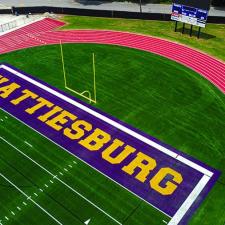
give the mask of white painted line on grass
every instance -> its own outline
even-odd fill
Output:
[[[13,69],[5,65],[1,65],[0,68],[2,68],[25,80],[44,90],[69,103],[81,109],[98,118],[128,134],[155,148],[174,158],[176,158],[178,154],[170,150],[151,140],[145,137],[126,127],[99,113],[68,97],[44,85],[21,73],[20,73]]]
[[[105,122],[113,126],[130,135],[155,148],[164,153],[172,157],[173,158],[177,158],[180,162],[179,156],[178,154],[167,148],[145,137],[113,120],[105,116],[74,100],[52,89],[25,75],[5,65],[1,65],[0,68],[2,68],[25,80],[46,91],[67,102],[83,110]],[[212,171],[210,171],[199,165],[193,162],[189,165],[189,160],[187,161],[182,161],[183,163],[199,171],[204,174],[207,174]]]
[[[184,157],[179,155],[177,158],[179,161],[185,164],[190,166],[190,167],[194,168],[199,171],[203,170],[200,168],[202,168],[201,166],[196,164],[188,159],[184,158]],[[208,176],[211,177],[213,176],[213,173],[210,171],[206,169],[205,169],[203,174]]]
[[[17,186],[6,177],[1,173],[0,172],[0,176],[10,183],[13,187],[14,187],[22,194],[26,197],[34,204],[44,212],[50,217],[57,223],[61,225],[64,225],[60,222],[53,216],[41,206],[37,203],[31,198],[24,192]]]
[[[29,142],[25,141],[24,142],[24,143],[33,148],[33,144],[32,146]]]
[[[188,197],[181,206],[173,217],[168,224],[169,225],[175,225],[179,224],[185,214],[186,214],[187,210],[188,209],[190,208],[201,192],[210,179],[211,178],[206,175],[203,175],[203,176],[196,186],[192,191]]]
[[[155,142],[132,130],[105,116],[74,100],[44,85],[37,81],[36,81],[29,77],[5,65],[0,65],[0,68],[4,68],[4,69],[25,80],[46,91],[67,102],[81,109],[98,118],[128,134],[155,148],[173,158],[175,158],[188,166],[193,168],[198,171],[210,177],[214,174],[213,173],[207,169],[181,156],[169,149]],[[83,160],[74,155],[64,148],[39,132],[35,130],[38,133],[55,144],[68,152],[72,155],[79,159],[83,162],[91,167],[103,175],[119,185],[129,192],[133,194],[144,201],[148,204],[149,204],[156,209],[171,218],[171,216],[170,216],[144,199],[129,190],[100,171],[90,165]],[[29,126],[25,123],[17,118],[16,119],[20,121],[27,126],[34,130],[33,128]],[[15,118],[14,116],[4,110],[2,110],[9,114],[13,117]],[[189,208],[185,208],[186,212],[187,212]],[[190,200],[189,197],[185,200]],[[194,191],[195,190],[196,192],[196,188],[192,190]],[[202,189],[204,188],[203,186]],[[197,195],[196,198],[198,197]]]
[[[0,139],[1,139],[13,148],[18,152],[38,166],[53,177],[54,178],[56,179],[65,186],[73,192],[80,196],[80,197],[84,199],[93,206],[104,214],[110,218],[118,224],[122,225],[122,224],[106,212],[91,201],[85,197],[81,194],[66,183],[60,179],[55,175],[52,173],[47,169],[34,160],[23,152],[6,140],[2,137],[0,137]],[[26,195],[28,199],[30,199],[32,201],[31,197]],[[47,186],[49,185],[45,184],[46,187],[49,187]]]
[[[87,163],[83,160],[79,158],[75,155],[68,151],[67,149],[53,141],[49,138],[45,136],[41,133],[19,119],[17,118],[13,115],[1,108],[0,108],[1,110],[9,115],[19,121],[26,126],[33,130],[41,136],[53,143],[57,146],[64,150],[68,153],[74,157],[78,159],[93,169],[107,178],[115,183],[121,187],[125,190],[132,194],[143,201],[149,205],[150,205],[155,209],[162,213],[170,218],[172,218],[171,216],[164,212],[160,209],[155,206],[133,192],[131,191],[127,188],[123,186],[119,183],[95,168]],[[7,144],[7,142],[4,138],[0,137],[3,141],[5,140]],[[63,176],[63,173],[59,172],[59,174]],[[78,162],[74,161],[73,160],[74,164],[78,164],[76,163]],[[58,178],[56,174],[55,176],[56,178],[54,179],[58,179]],[[25,157],[26,156],[22,151],[22,153]],[[1,65],[0,67],[1,69]],[[52,177],[54,178],[54,176]]]

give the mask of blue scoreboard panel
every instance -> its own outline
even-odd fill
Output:
[[[173,3],[172,8],[172,12],[171,19],[177,21],[201,27],[205,27],[208,15],[208,10],[201,9],[183,5]]]

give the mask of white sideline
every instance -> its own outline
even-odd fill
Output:
[[[98,118],[117,128],[126,133],[140,140],[145,143],[174,158],[177,158],[177,160],[181,161],[178,154],[145,137],[128,128],[124,126],[93,110],[85,106],[54,90],[32,79],[21,73],[20,73],[9,67],[1,64],[0,68],[2,68],[27,81],[44,90],[71,104],[81,109]],[[212,172],[206,169],[187,159],[186,159],[182,162],[184,163],[190,167],[191,167],[197,170],[202,173],[207,175],[211,177],[213,174]]]
[[[176,221],[180,221],[187,212],[191,206],[197,198],[214,173],[199,165],[187,159],[164,147],[159,144],[154,142],[130,129],[124,126],[89,108],[50,88],[44,85],[9,67],[4,65],[0,65],[0,68],[4,68],[4,69],[25,80],[46,91],[71,104],[81,109],[98,118],[128,134],[134,137],[166,154],[173,158],[175,158],[179,161],[200,172],[205,176],[202,177],[208,177],[208,181],[203,183],[202,178],[182,205],[178,210],[174,216],[175,218],[174,220],[170,220],[174,223],[169,223],[169,225],[177,225],[179,222],[176,223]],[[126,188],[106,175],[99,171],[95,168],[91,166],[81,159],[79,159],[108,178],[136,196],[152,206],[164,214],[171,218],[171,217],[164,212]],[[41,135],[65,150],[77,158],[79,158],[74,155],[67,150],[39,132],[34,130]],[[20,120],[24,124],[29,127],[29,126]],[[10,115],[15,118],[11,113]],[[3,111],[10,114],[4,110]],[[206,181],[206,178],[203,179]],[[31,129],[35,130],[33,129],[31,126]]]
[[[53,216],[41,206],[37,203],[29,196],[18,187],[12,182],[1,173],[0,174],[1,178],[2,177],[14,187],[28,199],[26,200],[29,200],[44,212],[50,217],[51,217],[57,224],[64,225],[60,222]]]
[[[114,218],[99,207],[92,202],[77,191],[60,179],[59,179],[57,175],[55,175],[48,170],[37,162],[20,150],[12,144],[6,140],[2,137],[0,135],[0,140],[2,140],[13,148],[18,152],[38,166],[50,175],[55,179],[57,180],[64,185],[73,192],[75,193],[92,205],[104,214],[117,223],[117,224],[122,225],[121,223]],[[44,185],[47,187],[49,187],[46,184]]]
[[[17,118],[13,115],[1,108],[0,109],[12,117],[19,121],[26,126],[33,130],[41,136],[45,138],[56,145],[57,146],[64,150],[68,153],[74,157],[75,157],[90,167],[98,172],[112,181],[121,187],[134,195],[138,198],[142,200],[153,207],[170,218],[171,218],[171,216],[161,210],[152,204],[147,201],[143,198],[142,198],[133,192],[130,191],[130,190],[123,186],[119,183],[115,181],[110,177],[106,175],[100,171],[98,170],[94,167],[90,165],[83,160],[79,158],[75,155],[70,152],[62,146],[53,141],[49,138],[43,135],[43,134],[36,130],[31,127],[19,119]],[[59,172],[59,174],[63,176],[63,173]],[[78,164],[75,162],[74,160],[75,164]]]

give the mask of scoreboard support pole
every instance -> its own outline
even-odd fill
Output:
[[[182,32],[183,35],[184,33],[185,27],[185,23],[183,23]]]
[[[199,39],[200,37],[201,27],[199,27],[198,30],[197,38]]]
[[[142,13],[142,0],[139,0],[140,13]]]
[[[175,33],[177,31],[177,27],[178,21],[175,21],[175,31],[174,29]]]
[[[190,30],[190,38],[192,35],[193,25],[191,25]]]

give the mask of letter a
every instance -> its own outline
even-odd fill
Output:
[[[21,87],[21,86],[15,83],[11,83],[11,84],[0,88],[0,97],[5,98],[6,98],[13,92],[17,89]]]

